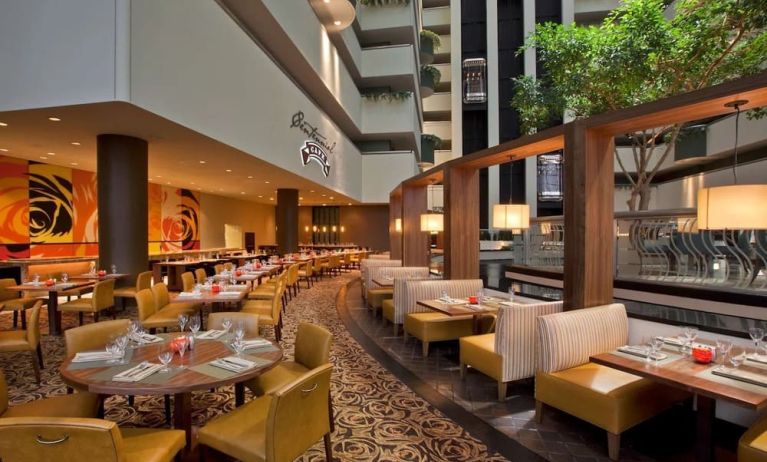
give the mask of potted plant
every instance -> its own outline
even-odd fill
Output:
[[[421,134],[421,164],[434,164],[434,151],[440,147],[442,140],[438,137],[434,135],[428,134]]]
[[[382,100],[389,102],[398,102],[407,100],[412,96],[412,92],[406,90],[398,91],[394,91],[387,87],[377,87],[375,88],[370,88],[362,90],[361,96],[366,99],[376,101],[376,102]]]
[[[420,92],[422,97],[427,97],[432,95],[436,86],[438,85],[441,77],[441,73],[436,67],[429,65],[423,65],[420,72],[421,86],[421,90]]]
[[[425,65],[430,64],[434,61],[434,53],[441,45],[440,36],[428,29],[420,30],[420,63]]]

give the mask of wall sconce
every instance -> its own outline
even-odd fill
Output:
[[[322,228],[322,232],[324,233],[327,232],[327,226],[323,226]]]
[[[340,227],[340,232],[343,232],[341,233],[345,232],[345,227],[343,226]]]
[[[315,232],[319,231],[318,230],[318,227],[315,225],[312,226],[312,231]]]
[[[309,226],[305,226],[305,232],[309,232]]]
[[[337,230],[337,226],[335,225],[334,224],[331,228],[332,232],[334,232],[334,234]]]
[[[400,218],[396,218],[395,221],[395,232],[397,232],[401,233],[402,231],[402,219]]]

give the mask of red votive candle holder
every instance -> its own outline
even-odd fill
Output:
[[[469,303],[474,304],[475,304],[479,301],[478,300],[476,296],[470,296],[469,298],[468,296]]]
[[[710,363],[713,359],[713,352],[711,349],[704,347],[694,347],[692,350],[693,359],[697,362],[702,364],[706,364]]]
[[[222,290],[221,289],[220,285],[217,284],[213,284],[211,287],[211,291],[214,293],[218,293]]]

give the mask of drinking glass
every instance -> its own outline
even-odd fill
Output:
[[[733,347],[730,354],[729,359],[730,364],[736,369],[742,365],[745,360],[747,355],[745,349],[740,347]]]
[[[693,343],[698,335],[698,328],[690,326],[686,326],[682,328],[682,332],[680,336],[683,340],[683,344],[681,350],[683,354],[687,357],[691,355]]]
[[[117,346],[119,359],[119,364],[126,364],[127,362],[125,358],[125,353],[128,343],[129,339],[127,335],[121,335],[116,338],[115,342]]]
[[[510,284],[508,288],[509,303],[514,301],[515,293],[515,289],[513,284]]]
[[[662,337],[658,336],[653,336],[650,341],[652,352],[651,350],[651,354],[655,359],[655,364],[659,361],[658,357],[656,356],[662,348],[664,344]]]
[[[67,272],[63,272],[61,275],[61,279],[63,283],[67,283],[69,278],[69,276]]]
[[[749,329],[749,334],[754,343],[755,348],[754,351],[754,356],[758,355],[759,346],[763,339],[765,334],[764,329],[757,327],[753,327]]]
[[[236,356],[240,357],[244,351],[245,345],[242,339],[236,337],[232,340],[231,345],[235,352]]]
[[[188,315],[184,314],[180,314],[179,316],[178,314],[178,323],[180,328],[180,332],[184,332],[185,328],[186,325],[189,319]]]
[[[477,300],[477,305],[481,305],[483,300],[484,294],[484,289],[479,289],[477,292],[476,296]]]
[[[180,358],[178,369],[184,369],[187,367],[183,363],[183,359],[188,345],[188,341],[186,337],[179,337],[176,339]]]
[[[231,319],[227,317],[222,320],[222,326],[225,331],[226,334],[228,334],[230,329],[232,325],[232,321]]]
[[[235,338],[241,340],[244,338],[244,333],[245,333],[244,329],[244,325],[242,321],[238,321],[236,324],[234,332],[235,334]]]
[[[200,317],[196,316],[191,319],[190,324],[190,332],[191,330],[193,336],[196,337],[197,332],[201,329],[201,324]]]
[[[447,291],[443,290],[442,292],[441,299],[444,301],[449,301],[450,299],[449,295]]]
[[[719,338],[716,340],[717,356],[718,362],[723,365],[726,363],[728,355],[733,345],[731,341],[723,338]]]
[[[117,268],[115,264],[112,264],[111,267],[111,273],[113,274],[117,274]]]
[[[119,356],[119,347],[115,341],[110,341],[106,346],[106,350],[110,355],[110,359],[106,362],[110,364],[115,364],[119,362],[121,358]]]
[[[33,275],[33,284],[38,285],[39,285],[40,280],[40,276],[38,274],[34,274],[36,275]]]
[[[167,373],[170,369],[169,370],[168,364],[172,361],[173,357],[173,351],[169,349],[165,349],[157,356],[163,367],[159,372],[163,373]]]

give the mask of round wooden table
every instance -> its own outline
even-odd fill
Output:
[[[69,369],[71,358],[67,358],[60,367],[60,373],[65,383],[73,387],[104,395],[174,395],[173,426],[178,429],[182,429],[186,432],[187,450],[191,449],[192,442],[191,395],[192,391],[205,390],[235,384],[235,403],[238,407],[244,403],[244,382],[256,377],[277,365],[283,357],[283,351],[278,343],[271,341],[276,350],[267,351],[255,349],[242,353],[268,361],[246,371],[234,374],[227,378],[221,379],[190,369],[192,367],[205,364],[216,359],[226,357],[234,354],[223,341],[215,340],[201,340],[197,339],[193,350],[186,352],[182,363],[187,367],[176,373],[163,383],[118,382],[103,378],[103,371],[116,365],[89,368]],[[146,361],[159,364],[158,356],[162,350],[168,348],[167,341],[134,348],[129,364],[134,365]],[[173,368],[181,364],[180,356],[175,355],[169,367]],[[152,377],[163,374],[157,371]]]

